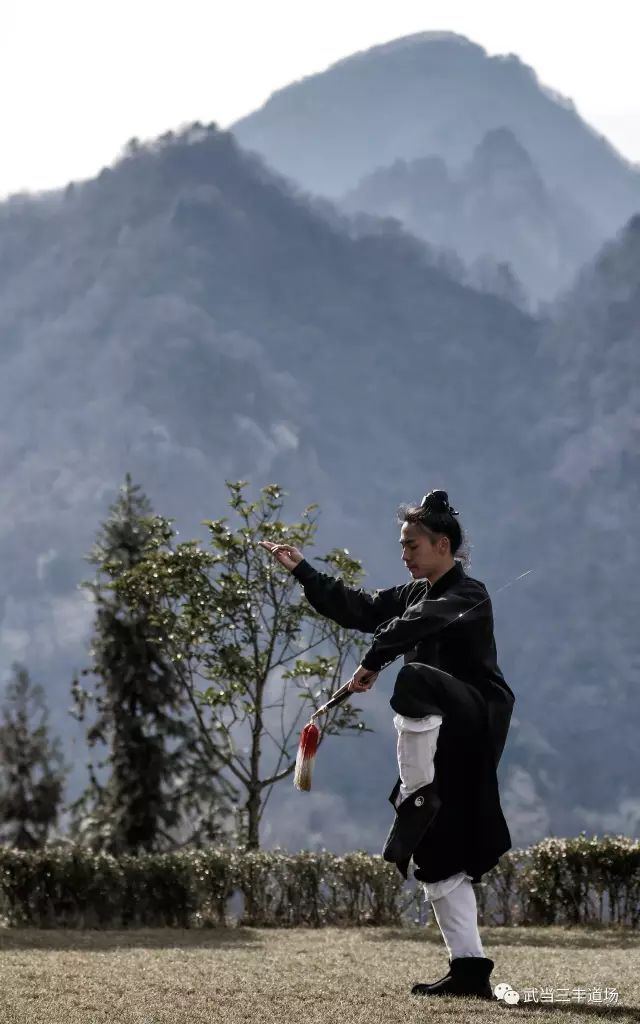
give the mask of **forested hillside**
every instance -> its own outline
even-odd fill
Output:
[[[601,366],[603,397],[615,384],[616,402],[633,402],[629,362],[604,359],[599,345],[628,325],[623,346],[632,344],[634,320],[626,319],[634,262],[624,253],[637,233],[632,224],[601,287],[601,304],[586,312],[579,289],[555,325],[526,315],[511,303],[459,284],[432,249],[390,224],[364,232],[327,204],[305,197],[240,148],[231,133],[197,125],[143,146],[132,139],[121,159],[94,179],[42,197],[14,196],[0,206],[0,389],[2,464],[0,656],[3,670],[18,656],[48,691],[53,725],[69,739],[75,734],[67,713],[71,672],[85,664],[92,609],[76,585],[90,573],[84,555],[127,470],[144,489],[158,513],[175,517],[182,537],[204,535],[200,520],[227,514],[225,478],[280,483],[290,495],[292,520],[309,501],[321,506],[318,554],[338,544],[362,560],[371,589],[403,579],[394,509],[435,486],[446,486],[473,543],[472,573],[491,590],[534,564],[538,574],[494,598],[501,665],[518,698],[511,744],[503,762],[506,806],[516,841],[567,828],[610,808],[612,789],[638,757],[627,708],[614,695],[632,689],[634,640],[624,633],[630,660],[612,661],[621,644],[604,630],[598,646],[594,624],[603,612],[623,630],[629,595],[606,571],[620,562],[619,535],[600,561],[602,491],[585,468],[581,484],[562,468],[577,449],[577,466],[612,412],[604,400],[601,421],[586,420],[579,374]],[[274,798],[264,835],[268,842],[376,846],[381,836],[380,801],[396,777],[388,703],[392,680],[389,668],[365,706],[377,733],[333,742],[332,755],[321,758],[314,793],[303,800],[291,790]],[[578,637],[589,637],[589,667],[619,740],[601,765],[602,785],[574,767],[575,751],[591,746],[593,718],[566,700],[584,684],[585,654]],[[634,457],[628,430],[613,437],[620,474]],[[590,594],[582,566],[586,545],[602,586]],[[73,785],[80,785],[84,753],[77,745]],[[624,300],[618,279],[624,265],[628,273]],[[582,817],[567,814],[571,805],[585,807]],[[568,529],[580,517],[587,532]]]

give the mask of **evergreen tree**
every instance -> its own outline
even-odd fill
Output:
[[[82,670],[82,675],[93,674],[97,679],[96,694],[89,694],[74,677],[72,691],[78,720],[85,722],[88,704],[95,703],[97,716],[85,734],[91,749],[100,741],[109,751],[98,767],[108,769],[107,779],[100,783],[93,764],[89,765],[90,785],[72,807],[72,835],[94,848],[114,854],[159,851],[221,838],[228,797],[234,792],[226,781],[217,779],[210,748],[204,749],[179,679],[153,625],[153,603],[141,594],[132,603],[116,593],[110,582],[148,557],[154,550],[154,536],[146,521],[153,513],[148,500],[128,475],[87,559],[98,567],[95,581],[79,584],[92,591],[97,611],[91,651],[93,666]]]
[[[48,839],[50,830],[56,825],[63,793],[65,773],[68,769],[61,754],[59,738],[51,741],[48,734],[48,715],[42,686],[32,683],[27,668],[15,661],[11,667],[15,677],[7,684],[0,728],[0,841],[16,848],[30,850],[42,847]]]

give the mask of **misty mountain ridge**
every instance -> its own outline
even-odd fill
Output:
[[[506,263],[535,302],[550,301],[571,283],[583,262],[597,247],[597,230],[560,189],[549,190],[530,157],[511,130],[500,128],[490,130],[476,147],[468,164],[455,176],[441,157],[433,156],[411,161],[396,160],[391,167],[377,169],[346,194],[339,206],[350,215],[362,209],[381,216],[394,216],[431,246],[452,248],[470,269],[470,280],[490,291],[490,284],[482,280],[482,267]]]
[[[640,397],[637,385],[640,369],[640,216],[635,216],[582,270],[572,288],[558,302],[540,337],[541,351],[554,356],[557,369],[544,396],[545,414],[531,425],[531,444],[550,452],[548,484],[534,499],[529,511],[544,527],[545,562],[553,573],[553,598],[530,610],[548,637],[557,631],[560,615],[564,642],[551,663],[540,663],[537,687],[541,705],[547,709],[546,735],[556,751],[562,742],[572,755],[562,762],[562,779],[568,793],[580,778],[589,778],[591,800],[600,804],[599,830],[613,828],[628,835],[640,834],[640,749],[634,740],[638,726],[637,670],[638,658],[638,602],[636,582],[640,569],[637,509],[640,498]],[[610,749],[597,741],[602,725],[613,713],[615,743],[628,748],[627,763],[612,767]],[[584,797],[576,799],[570,815],[594,828],[594,815]],[[555,689],[558,678],[572,680],[560,690]]]
[[[255,489],[274,479],[291,494],[291,513],[316,500],[323,510],[319,550],[346,545],[377,573],[370,585],[383,586],[400,571],[393,508],[424,485],[415,478],[446,476],[475,519],[478,542],[493,525],[477,489],[478,469],[487,446],[500,455],[481,469],[486,486],[494,487],[523,461],[528,439],[515,437],[518,419],[535,408],[519,382],[547,378],[533,343],[536,323],[507,302],[471,290],[435,266],[422,243],[378,222],[374,234],[363,234],[335,211],[325,215],[238,147],[232,134],[199,126],[143,146],[132,140],[117,165],[45,199],[16,198],[0,205],[0,319],[3,339],[0,396],[3,429],[2,468],[0,657],[5,674],[14,659],[25,659],[34,679],[47,687],[53,728],[67,738],[74,755],[73,797],[82,779],[83,744],[67,714],[71,676],[85,664],[93,609],[77,585],[91,573],[85,560],[99,524],[128,470],[160,513],[175,518],[182,537],[201,535],[200,519],[228,513],[225,479],[248,479]],[[349,815],[365,829],[365,813],[394,769],[386,700],[382,688],[367,713],[380,727],[374,739],[359,737],[358,757],[370,768],[370,793],[344,793]],[[438,424],[443,438],[425,462],[414,401]],[[355,752],[342,742],[326,766],[325,791],[332,794]],[[286,808],[273,796],[274,841],[284,840],[276,825]],[[475,420],[474,433],[457,413],[462,400]],[[355,409],[377,409],[366,417],[366,445]],[[385,750],[388,763],[382,784],[378,770]],[[488,387],[495,392],[491,406],[483,398]],[[513,557],[506,538],[502,558]],[[306,828],[298,806],[298,830]]]
[[[326,204],[306,198],[238,146],[233,136],[210,125],[168,134],[146,147],[133,140],[115,167],[43,201],[21,199],[0,204],[0,320],[3,338],[1,387],[2,470],[0,655],[5,672],[14,657],[24,657],[34,677],[48,688],[54,726],[72,736],[66,709],[72,671],[85,665],[92,610],[75,588],[88,575],[84,555],[126,471],[145,489],[157,512],[176,518],[182,537],[202,534],[199,520],[228,513],[225,479],[249,479],[254,489],[275,480],[290,494],[291,519],[306,504],[319,501],[323,515],[314,553],[345,546],[368,567],[367,589],[391,585],[400,575],[394,508],[444,481],[472,534],[475,575],[493,589],[545,555],[557,554],[565,575],[539,574],[494,603],[500,665],[518,697],[514,726],[501,767],[508,818],[515,843],[583,827],[583,813],[608,815],[622,776],[632,779],[638,756],[628,704],[612,705],[610,696],[632,691],[635,632],[625,633],[626,669],[605,639],[626,595],[608,586],[600,568],[583,555],[598,551],[600,494],[587,482],[581,496],[586,526],[568,561],[561,543],[573,533],[574,494],[553,474],[561,447],[571,446],[579,419],[565,399],[578,354],[566,350],[560,366],[550,336],[554,324],[524,314],[511,303],[466,287],[443,269],[419,241],[380,220],[368,235]],[[376,845],[387,825],[380,802],[395,779],[394,745],[388,704],[393,666],[367,701],[366,715],[377,733],[333,743],[331,758],[319,759],[315,798],[302,804],[289,790],[274,794],[265,835],[270,842],[302,843],[318,810],[332,807],[349,819],[349,830],[324,813],[324,842]],[[597,787],[582,762],[600,697],[618,741],[598,768]],[[356,755],[362,774],[353,790],[344,784]],[[627,821],[635,798],[632,787],[618,813]],[[625,364],[618,380],[621,396],[633,385]],[[588,671],[584,659],[585,623],[589,625]],[[587,583],[592,573],[603,582],[598,593]],[[548,706],[562,709],[549,727]]]
[[[581,271],[573,287],[556,305],[554,318],[543,339],[545,350],[553,353],[562,372],[554,382],[553,397],[557,409],[565,409],[565,431],[555,428],[558,436],[564,432],[564,443],[556,452],[552,473],[555,478],[568,482],[576,496],[586,492],[597,482],[606,501],[601,514],[608,519],[616,508],[621,513],[634,509],[638,443],[640,428],[640,395],[636,385],[640,371],[640,216],[636,215]],[[626,519],[626,528],[633,529],[631,519]]]
[[[308,191],[347,203],[345,209],[397,217],[405,226],[432,245],[456,251],[468,269],[465,280],[487,290],[502,291],[499,268],[509,268],[528,293],[530,305],[549,301],[570,285],[573,275],[640,207],[640,169],[621,156],[608,141],[581,118],[572,101],[540,82],[534,70],[513,54],[488,56],[484,48],[455,33],[424,31],[351,55],[274,93],[263,106],[230,126],[242,145],[261,154],[268,164]],[[506,286],[516,302],[517,287]]]
[[[407,160],[438,154],[456,174],[489,130],[504,127],[513,131],[551,187],[562,187],[595,218],[601,233],[612,234],[640,205],[640,172],[579,116],[573,102],[539,82],[535,71],[513,54],[488,56],[483,47],[456,33],[418,33],[344,58],[326,69],[276,91],[261,108],[229,126],[244,147],[259,151],[272,166],[311,191],[339,198],[365,175],[400,158]]]

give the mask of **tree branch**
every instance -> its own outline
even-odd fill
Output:
[[[262,784],[263,788],[272,787],[277,782],[291,774],[295,767],[295,763],[293,760],[292,763],[285,769],[277,774],[266,780]],[[263,803],[263,809],[266,804],[266,797]]]
[[[201,711],[195,699],[191,688],[184,678],[184,676],[178,669],[178,673],[183,681],[188,694],[190,703],[199,723],[201,734],[214,758],[219,758],[244,786],[247,786],[249,782],[249,776],[244,775],[233,761],[220,751],[212,741],[210,737],[202,716]]]

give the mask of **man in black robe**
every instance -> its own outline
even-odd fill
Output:
[[[472,888],[511,846],[510,833],[500,805],[497,769],[504,748],[515,698],[498,667],[491,602],[484,584],[467,575],[460,561],[453,557],[462,537],[445,491],[433,491],[408,512],[401,533],[402,555],[414,578],[411,582],[371,593],[346,587],[340,580],[318,570],[301,556],[291,569],[314,608],[343,627],[373,634],[373,642],[351,679],[353,693],[369,690],[379,672],[402,654],[404,663],[396,678],[391,704],[398,733],[399,776],[389,798],[396,815],[382,855],[396,864],[405,879],[411,857],[415,866],[414,877],[422,882],[449,952],[449,973],[437,983],[414,985],[414,994],[461,994],[493,998],[488,979],[494,962],[485,956],[477,928],[477,909]]]

